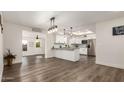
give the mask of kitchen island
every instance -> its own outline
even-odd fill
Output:
[[[53,48],[54,57],[67,60],[72,61],[74,62],[79,61],[80,57],[80,55],[79,48]]]

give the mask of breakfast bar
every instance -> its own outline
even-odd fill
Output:
[[[67,60],[72,61],[74,62],[79,61],[80,57],[79,48],[53,48],[54,57]]]

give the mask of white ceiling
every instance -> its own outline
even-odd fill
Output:
[[[115,18],[121,17],[124,16],[124,12],[103,12],[95,11],[89,12],[91,11],[86,12],[82,11],[62,11],[64,12],[55,11],[51,12],[53,11],[6,11],[4,12],[3,13],[4,21],[10,22],[18,24],[27,26],[32,27],[38,27],[44,29],[48,29],[50,25],[49,19],[54,16],[56,18],[55,22],[58,26],[60,29],[69,28],[71,25],[74,28],[82,28],[87,26],[85,25],[91,25],[101,21],[109,20]]]

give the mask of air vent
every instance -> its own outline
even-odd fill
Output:
[[[32,31],[38,32],[42,32],[41,28],[32,28]]]

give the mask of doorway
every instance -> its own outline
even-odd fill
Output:
[[[44,58],[45,54],[45,39],[42,33],[41,32],[29,31],[24,31],[26,30],[22,31],[22,57],[23,55],[22,60],[23,62],[27,62],[26,61],[24,61],[28,59],[28,57],[32,57],[37,59],[42,58]]]

